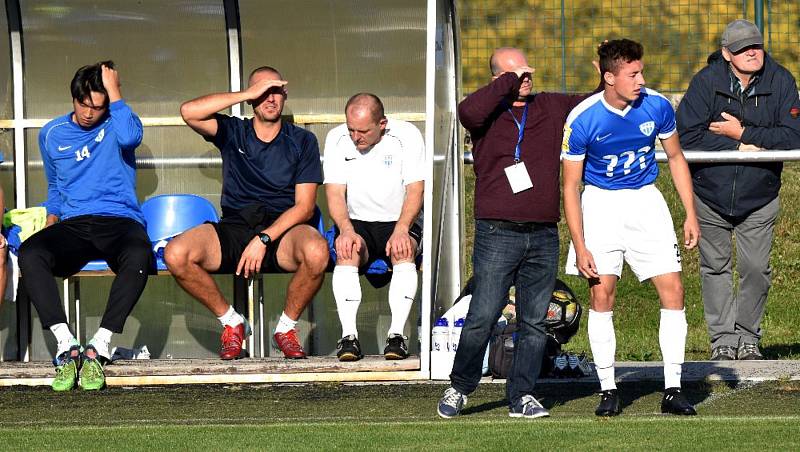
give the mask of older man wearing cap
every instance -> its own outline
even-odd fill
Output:
[[[774,225],[779,209],[778,195],[781,183],[782,162],[737,163],[691,163],[696,209],[701,228],[700,267],[705,314],[711,345],[711,360],[762,359],[758,344],[762,334],[760,326],[771,281],[770,255]],[[795,80],[788,70],[777,63],[764,51],[762,34],[754,24],[745,20],[736,20],[728,24],[722,35],[721,48],[708,58],[708,65],[695,75],[678,108],[676,118],[682,147],[687,150],[718,151],[727,150],[756,151],[800,148],[800,101]],[[732,270],[732,236],[736,238],[737,271],[739,275],[738,293],[734,294]]]

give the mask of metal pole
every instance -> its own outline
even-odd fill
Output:
[[[786,161],[796,161],[800,160],[800,149],[793,150],[764,150],[751,152],[747,152],[735,150],[723,151],[684,151],[684,156],[688,163],[702,162],[713,163],[731,162],[736,163],[746,163]],[[464,164],[474,164],[472,152],[464,152]],[[666,154],[660,150],[656,152],[656,160],[662,163],[667,162]]]
[[[566,81],[566,38],[565,9],[565,1],[561,0],[561,68],[561,88],[562,92],[567,92]]]
[[[229,60],[230,92],[237,92],[241,90],[242,67],[241,56],[240,22],[238,4],[237,0],[224,0],[224,6],[227,34]],[[237,103],[231,107],[231,114],[238,117],[242,117],[242,104]]]
[[[764,0],[754,0],[754,22],[759,29],[763,36],[764,32]]]

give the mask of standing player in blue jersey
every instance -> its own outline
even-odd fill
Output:
[[[135,150],[142,141],[143,128],[140,120],[122,98],[118,74],[111,61],[81,67],[70,82],[74,111],[50,121],[39,132],[39,145],[48,184],[47,211],[47,227],[26,240],[20,248],[19,261],[25,288],[39,314],[43,327],[52,331],[57,341],[55,364],[57,375],[52,384],[53,389],[59,391],[73,389],[79,376],[81,389],[92,390],[102,388],[105,383],[103,364],[110,359],[111,334],[122,332],[125,322],[145,287],[148,274],[155,271],[155,263],[136,194]],[[89,260],[105,259],[116,275],[112,284],[107,305],[98,330],[83,349],[70,330],[53,276],[68,277],[80,271]]]
[[[642,46],[634,41],[623,39],[602,43],[598,50],[601,73],[605,89],[583,101],[568,115],[562,144],[564,209],[572,240],[566,273],[586,276],[590,286],[591,307],[588,324],[589,339],[601,387],[601,401],[595,413],[599,416],[614,416],[621,412],[614,376],[615,336],[612,316],[617,284],[625,260],[641,282],[650,278],[659,295],[661,306],[659,341],[664,363],[665,391],[660,410],[665,413],[692,415],[697,414],[680,390],[687,326],[684,309],[684,292],[680,276],[680,253],[668,207],[654,183],[659,171],[654,155],[655,137],[659,138],[668,157],[670,173],[686,212],[684,227],[684,246],[690,250],[698,244],[699,233],[688,166],[680,148],[672,106],[662,95],[644,87]],[[586,188],[580,193],[581,181]]]

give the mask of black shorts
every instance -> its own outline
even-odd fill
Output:
[[[235,211],[226,211],[218,223],[206,222],[214,227],[220,242],[221,256],[220,268],[212,273],[218,274],[230,274],[235,273],[243,252],[252,239],[274,222],[280,215],[279,213],[269,212],[261,206],[254,206]],[[260,273],[288,273],[280,267],[277,260],[277,250],[283,236],[273,240],[267,248],[261,267]]]
[[[391,258],[385,253],[386,245],[394,230],[396,222],[370,222],[358,220],[351,220],[356,233],[362,237],[366,243],[368,255],[368,259],[366,263],[359,268],[359,272],[363,274],[375,260],[383,260],[390,268],[392,267]],[[417,245],[416,254],[419,254],[419,249],[422,243],[422,231],[418,224],[414,222],[409,231],[409,236],[415,240]]]

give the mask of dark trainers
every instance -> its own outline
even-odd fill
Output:
[[[662,400],[661,407],[662,413],[681,415],[697,415],[696,411],[692,405],[685,398],[680,388],[676,387],[666,389]]]
[[[621,412],[621,406],[618,394],[617,389],[611,389],[600,392],[601,400],[595,412],[595,416],[618,416]]]
[[[437,411],[440,417],[445,418],[452,418],[460,414],[461,411],[466,404],[468,399],[466,395],[462,394],[450,386],[445,392],[443,396],[439,401]]]
[[[340,361],[356,361],[362,359],[363,355],[360,343],[355,335],[348,335],[339,340],[337,347],[339,350],[336,355]]]
[[[737,356],[739,360],[760,360],[765,359],[761,353],[757,344],[747,343],[742,342],[739,346]]]
[[[56,376],[50,385],[54,391],[68,391],[74,388],[78,379],[78,374],[81,362],[81,349],[80,345],[73,345],[69,350],[61,354],[54,359],[54,363],[56,366]]]
[[[398,334],[391,334],[387,339],[386,344],[387,344],[384,350],[385,359],[390,360],[400,360],[408,358],[408,350],[405,341],[406,337]]]
[[[285,358],[292,359],[302,359],[306,358],[306,354],[299,341],[296,329],[292,329],[285,333],[275,333],[273,338],[276,345],[284,355]]]
[[[549,412],[531,395],[525,395],[515,403],[509,410],[509,416],[512,417],[537,418],[542,417],[549,417]]]
[[[233,326],[226,325],[221,336],[221,341],[220,358],[223,360],[239,359],[242,355],[242,346],[244,341],[251,333],[250,327],[246,319],[243,323]]]
[[[720,345],[713,348],[711,354],[710,360],[715,361],[733,360],[737,359],[737,351],[735,347],[727,345]]]

